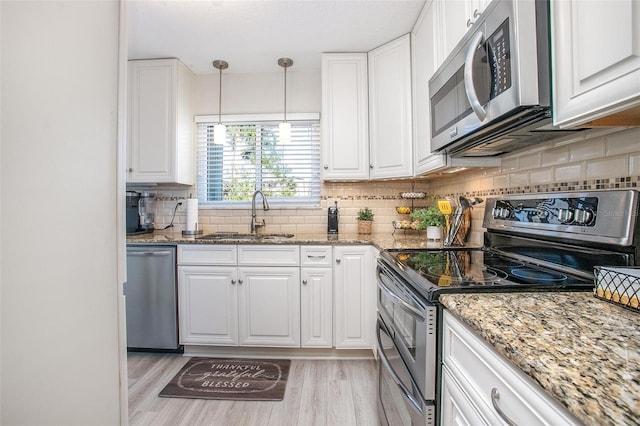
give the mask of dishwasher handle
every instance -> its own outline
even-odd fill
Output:
[[[172,252],[167,250],[165,251],[143,251],[145,252],[139,251],[129,251],[127,252],[127,256],[167,256],[172,254]]]

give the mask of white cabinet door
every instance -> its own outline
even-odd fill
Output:
[[[369,88],[369,115],[371,178],[395,178],[412,176],[412,119],[411,96],[411,58],[410,35],[408,34],[368,52]]]
[[[367,53],[328,53],[322,55],[322,178],[326,180],[352,180],[369,178],[369,145],[367,59]]]
[[[442,380],[441,384],[442,388],[441,397],[441,417],[440,426],[464,426],[489,425],[487,421],[474,407],[468,396],[464,393],[459,385],[451,375],[446,366],[442,367]]]
[[[611,1],[601,0],[587,1],[569,0],[551,0],[552,40],[552,71],[554,124],[564,127],[576,126],[635,107],[635,119],[636,125],[640,114],[640,18],[640,3],[630,0]],[[624,113],[619,121],[611,121],[612,125],[625,125]]]
[[[375,283],[373,262],[370,246],[335,246],[334,251],[334,293],[335,315],[334,333],[335,347],[339,349],[372,349],[374,324],[372,314],[374,307],[372,303],[373,297],[371,293],[375,291],[376,283]]]
[[[331,348],[333,344],[333,270],[327,267],[321,268],[303,267],[301,270],[301,278],[302,282],[301,293],[301,347]]]
[[[192,73],[187,67],[176,59],[163,59],[159,60],[138,60],[128,62],[128,78],[129,84],[127,156],[128,174],[127,183],[176,183],[192,185],[194,181],[192,94]]]
[[[178,273],[179,327],[181,344],[201,344],[238,345],[238,332],[236,268],[221,266],[216,267],[206,266],[179,266]]]
[[[300,267],[239,267],[238,272],[239,345],[250,346],[293,347],[300,347]]]
[[[488,4],[488,0],[434,0],[436,9],[436,18],[434,40],[436,47],[436,57],[435,70],[442,64],[471,27],[477,20]]]
[[[445,155],[431,153],[431,121],[430,98],[428,82],[435,71],[436,55],[436,11],[435,2],[430,0],[425,6],[412,32],[412,41],[411,46],[412,50],[413,82],[413,110],[414,134],[413,141],[414,174],[419,175],[438,169],[446,165]]]

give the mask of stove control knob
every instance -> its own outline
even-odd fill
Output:
[[[588,209],[576,209],[574,215],[574,221],[578,224],[584,225],[588,225],[592,222],[594,218],[594,214],[592,210]]]
[[[562,208],[558,209],[558,220],[563,224],[567,224],[572,222],[574,218],[574,212],[572,209],[566,208]]]

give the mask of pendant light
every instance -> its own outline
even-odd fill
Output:
[[[286,99],[287,85],[286,81],[287,69],[293,65],[293,60],[289,58],[280,58],[278,61],[278,65],[284,68],[284,120],[279,125],[279,136],[280,142],[289,142],[291,139],[291,125],[287,122],[286,117]]]
[[[212,64],[214,68],[219,70],[219,122],[214,127],[214,144],[219,145],[223,145],[226,141],[226,126],[221,123],[221,109],[222,87],[222,70],[227,69],[229,65],[226,61],[220,60],[215,60]]]

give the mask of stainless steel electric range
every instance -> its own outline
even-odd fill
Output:
[[[380,359],[379,374],[379,405],[382,421],[392,425],[437,425],[438,418],[439,356],[440,336],[438,296],[447,293],[480,292],[590,291],[594,288],[594,265],[635,266],[640,263],[639,193],[635,190],[602,191],[553,193],[503,196],[487,199],[483,224],[486,229],[483,248],[449,247],[443,250],[389,250],[382,252],[377,267],[378,293],[378,320],[377,333]]]

